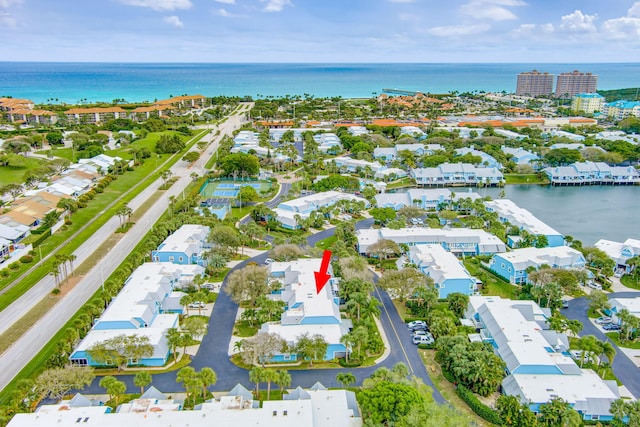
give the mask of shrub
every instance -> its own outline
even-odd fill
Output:
[[[73,223],[70,219],[66,219],[64,223],[66,225],[72,225]]]
[[[0,276],[5,278],[9,276],[10,274],[6,269],[2,269],[1,271],[0,269]]]
[[[424,350],[430,349],[434,349],[435,347],[435,343],[431,343],[433,344],[418,344],[418,348],[421,349],[426,349]]]
[[[493,424],[502,425],[504,420],[492,409],[484,404],[476,397],[472,391],[462,385],[458,385],[456,389],[456,393],[461,399],[465,401],[472,411],[476,413],[479,416]]]
[[[350,358],[348,362],[347,362],[345,358],[341,358],[340,360],[339,358],[339,363],[342,367],[349,368],[357,367],[361,366],[362,362],[358,359]]]
[[[60,294],[61,290],[58,288],[54,288],[51,293],[54,295],[56,295]]]
[[[20,264],[18,262],[14,262],[8,265],[9,269],[14,270],[19,270],[20,268]]]
[[[25,255],[20,258],[20,262],[24,264],[32,263],[33,261],[33,257],[30,255]]]

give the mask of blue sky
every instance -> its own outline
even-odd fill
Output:
[[[0,27],[4,36],[0,48],[0,60],[21,61],[191,62],[635,62],[640,62],[640,1],[614,0],[97,0],[0,0]]]

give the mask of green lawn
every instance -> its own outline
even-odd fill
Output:
[[[640,350],[640,343],[639,341],[635,341],[621,342],[619,338],[619,333],[614,331],[615,332],[606,332],[607,337],[609,337],[617,346],[627,348],[638,350]]]
[[[397,188],[409,186],[413,186],[415,184],[414,183],[413,179],[409,177],[406,177],[399,180],[394,181],[387,184],[387,189]]]
[[[12,183],[20,183],[20,184],[24,182],[23,177],[26,171],[38,168],[43,162],[43,160],[38,158],[32,157],[25,157],[24,160],[24,165],[20,167],[6,166],[0,166],[0,186]]]
[[[640,281],[636,280],[634,277],[627,274],[623,275],[620,280],[623,285],[630,288],[640,290]]]
[[[315,246],[319,248],[326,249],[330,248],[335,242],[337,240],[336,236],[331,236],[327,238],[319,241],[318,241]]]
[[[188,137],[181,133],[173,131],[165,131],[163,132],[150,133],[145,138],[134,140],[131,144],[112,150],[105,151],[105,154],[112,156],[117,156],[126,159],[133,159],[133,157],[129,151],[133,148],[148,148],[153,154],[155,149],[155,145],[162,135],[178,135],[185,141],[193,137]],[[164,158],[170,155],[165,154],[164,153],[163,158]],[[147,162],[152,159],[146,159]]]
[[[545,178],[541,180],[538,174],[505,174],[506,184],[548,184],[549,180]]]
[[[73,156],[73,152],[72,148],[58,148],[54,146],[53,150],[52,148],[52,153],[54,157],[57,157],[66,159],[72,162],[74,161]],[[47,155],[49,154],[49,150],[39,150],[41,151],[36,151],[37,154]]]
[[[254,326],[250,326],[248,321],[241,320],[236,323],[234,329],[234,335],[244,338],[249,337],[256,335],[258,327],[255,321]]]
[[[466,258],[464,265],[470,274],[482,280],[483,283],[482,288],[482,295],[494,295],[510,299],[517,299],[516,293],[518,288],[511,284],[496,276],[490,272],[482,268],[477,264]]]

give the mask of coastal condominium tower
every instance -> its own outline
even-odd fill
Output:
[[[584,73],[576,70],[568,73],[562,73],[558,75],[555,93],[555,96],[561,98],[570,98],[579,93],[596,93],[598,76],[591,73]]]
[[[553,85],[553,75],[546,72],[542,73],[535,70],[529,72],[525,72],[518,74],[517,82],[516,95],[527,96],[532,96],[532,97],[544,95],[551,95],[553,91],[552,89]]]

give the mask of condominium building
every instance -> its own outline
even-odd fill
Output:
[[[574,111],[584,111],[585,113],[589,113],[600,112],[604,110],[605,102],[605,98],[601,95],[597,93],[580,93],[575,95],[572,99],[571,109]]]
[[[591,73],[587,73],[576,71],[565,73],[561,73],[557,78],[555,94],[556,97],[569,98],[580,93],[592,93],[596,92],[598,76]]]
[[[553,90],[553,75],[546,72],[540,72],[536,70],[529,72],[525,72],[518,74],[517,81],[516,95],[525,96],[538,96],[551,95]]]

